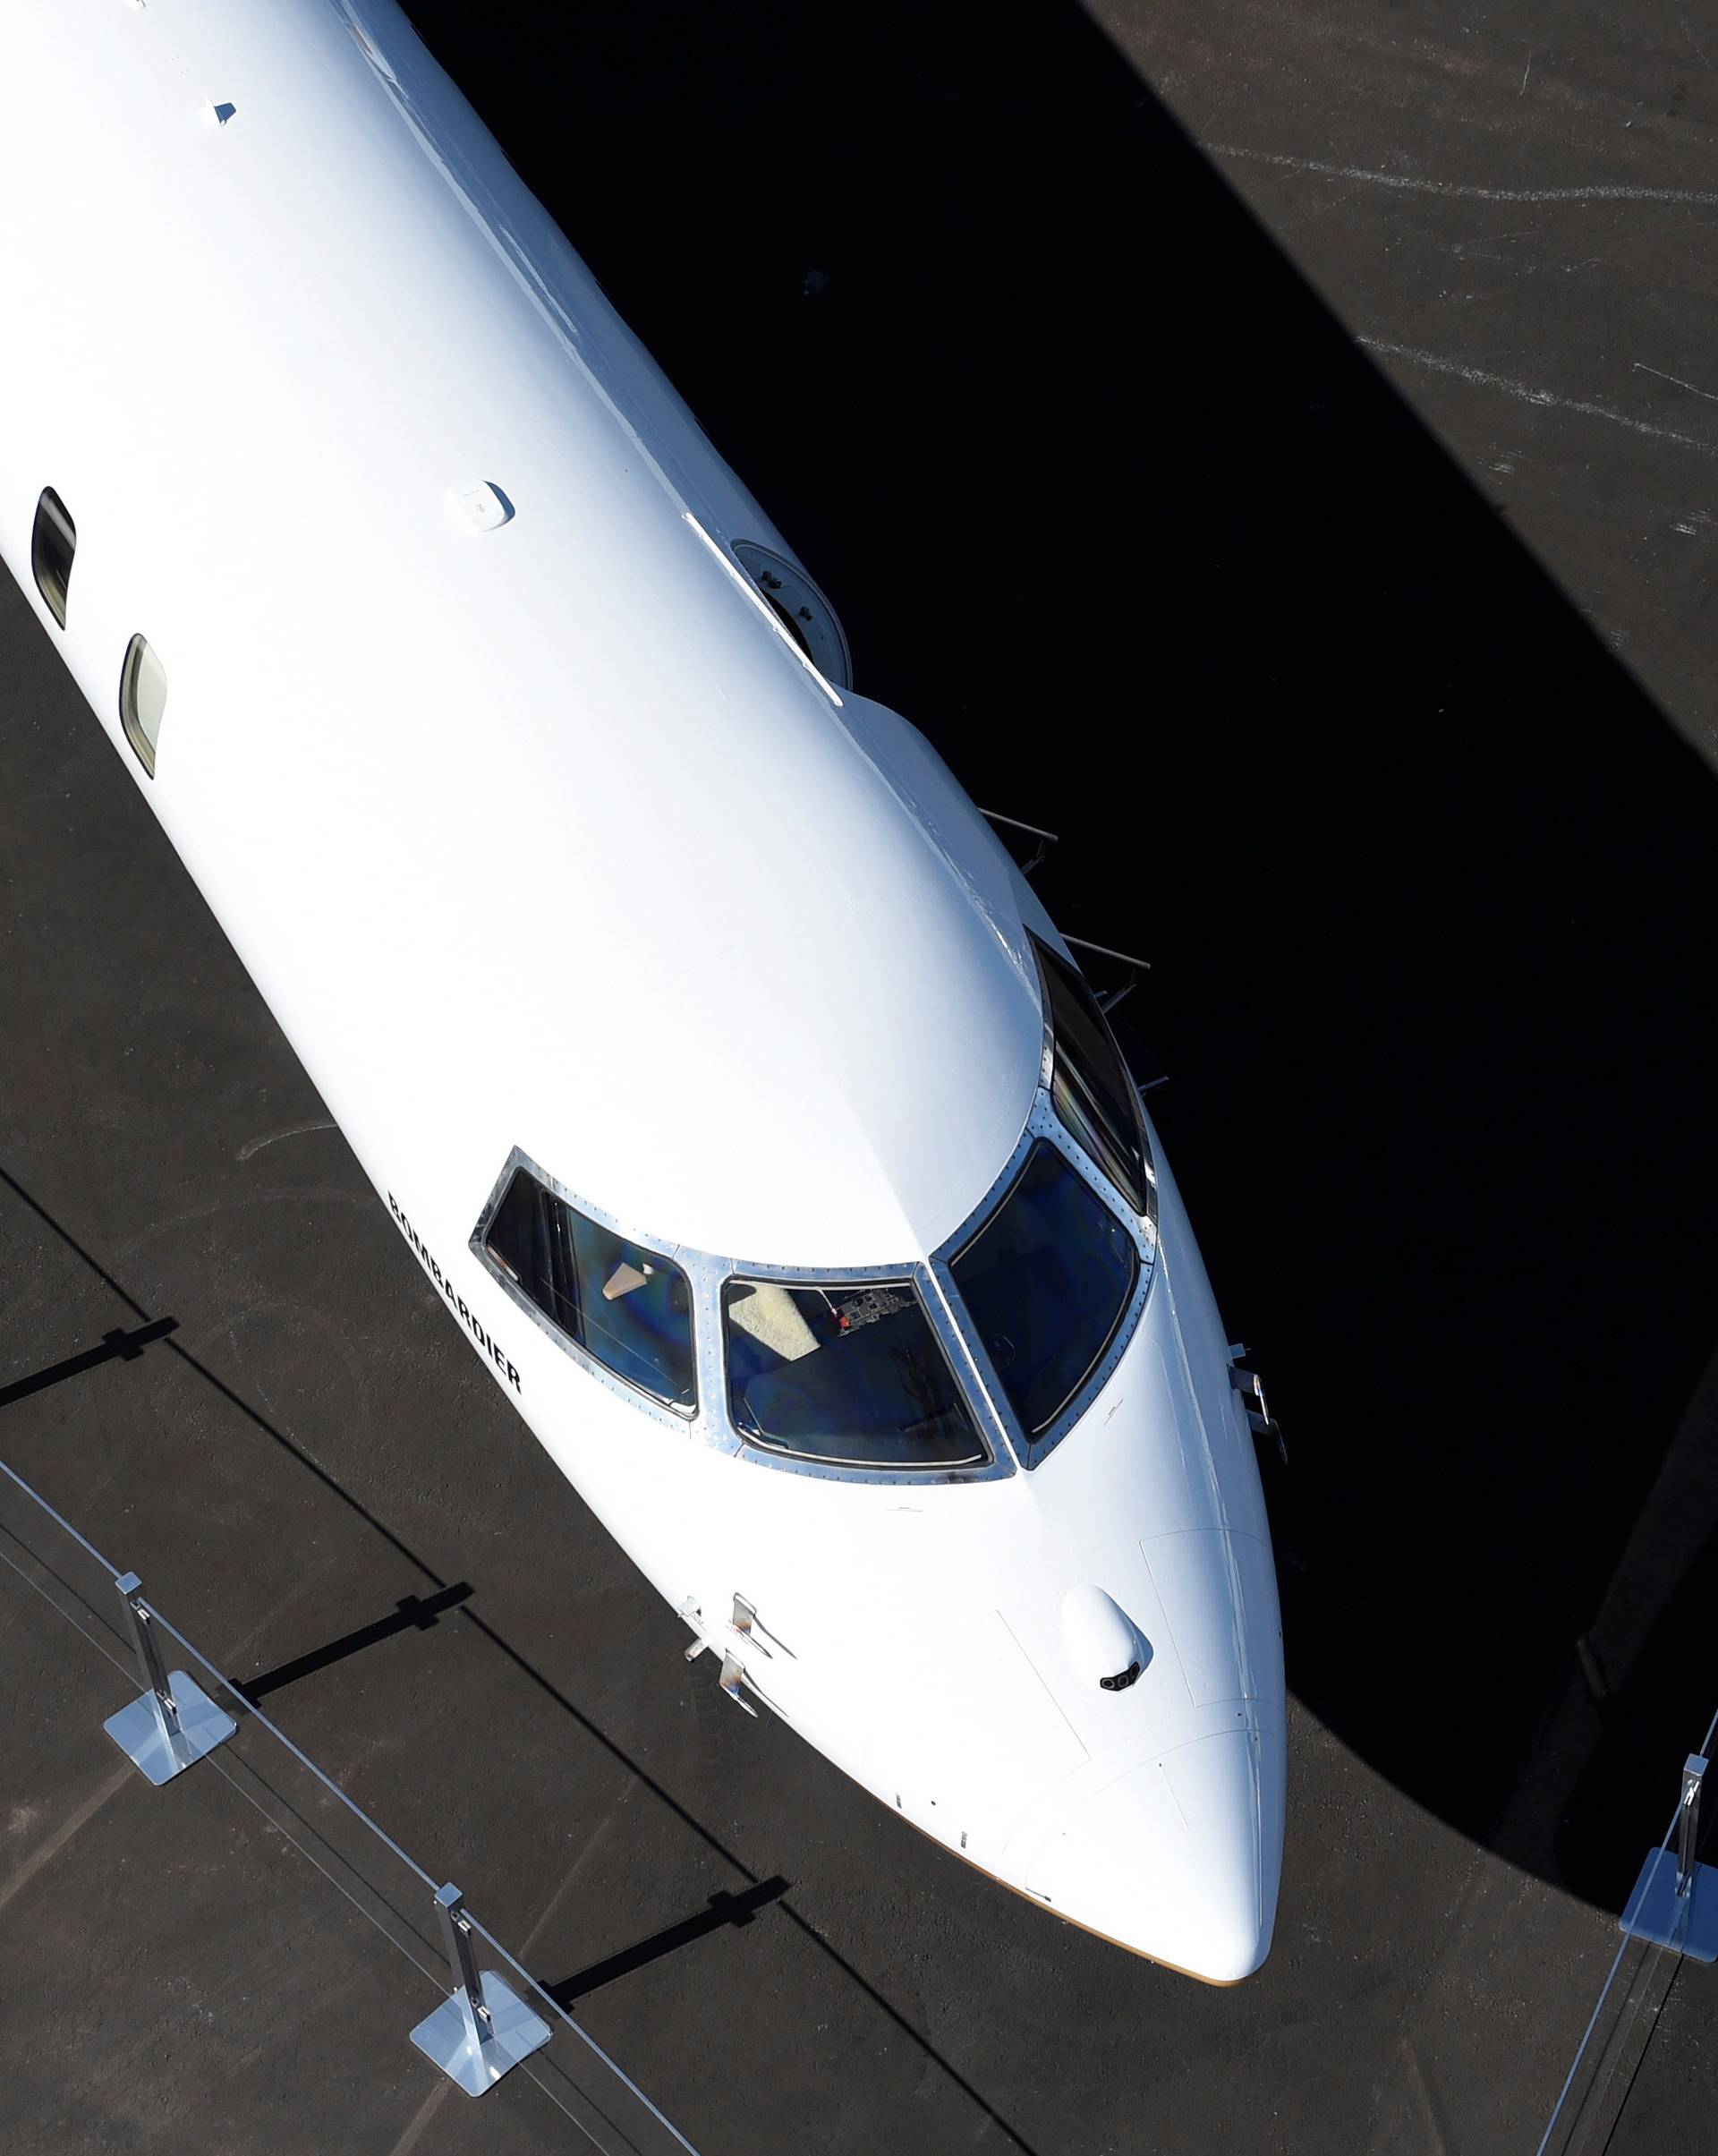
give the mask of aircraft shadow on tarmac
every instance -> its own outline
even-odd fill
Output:
[[[1129,1009],[1175,1081],[1152,1099],[1232,1330],[1247,1342],[1291,1441],[1293,1467],[1269,1478],[1293,1688],[1340,1737],[1417,1800],[1477,1839],[1495,1839],[1543,1723],[1563,1691],[1714,1340],[1714,933],[1718,925],[1718,793],[1710,776],[1123,60],[1076,8],[1053,4],[986,14],[896,1],[779,17],[666,0],[598,13],[416,0],[411,16],[845,615],[863,688],[922,724],[981,800],[1064,834],[1040,882],[1063,925],[1154,960]],[[1657,1833],[1705,1714],[1660,1728],[1643,1786],[1575,1762],[1569,1883],[1607,1895]],[[1607,1681],[1595,1741],[1622,1729],[1712,1605],[1708,1557]],[[1517,1845],[1555,1876],[1564,1781]],[[1632,1561],[1654,1572],[1650,1518]]]

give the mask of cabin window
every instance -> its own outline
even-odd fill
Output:
[[[1139,1256],[1132,1235],[1055,1144],[1035,1139],[1015,1181],[985,1223],[950,1264],[952,1276],[1014,1410],[1030,1438],[1048,1430],[1079,1392],[1111,1342],[1130,1305],[1138,1274]]]
[[[68,590],[76,543],[75,524],[56,493],[51,489],[45,489],[39,498],[32,533],[31,562],[35,581],[43,600],[62,630],[66,625]]]
[[[1050,1095],[1059,1121],[1102,1173],[1109,1177],[1137,1214],[1144,1215],[1150,1207],[1149,1168],[1136,1091],[1094,995],[1076,967],[1033,938],[1052,1034],[1053,1050]]]
[[[483,1235],[486,1252],[556,1329],[612,1374],[680,1414],[692,1415],[697,1407],[690,1289],[685,1270],[654,1249],[633,1243],[583,1214],[522,1169],[516,1170]]]
[[[147,773],[154,777],[157,746],[166,696],[166,677],[158,659],[142,635],[132,636],[123,662],[120,692],[120,714],[124,733]]]
[[[942,1469],[982,1464],[988,1455],[913,1282],[907,1279],[820,1283],[736,1278],[725,1283],[722,1300],[730,1415],[743,1439],[766,1449],[826,1463],[883,1469]]]

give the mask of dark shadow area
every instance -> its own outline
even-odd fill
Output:
[[[578,2001],[599,1990],[720,1930],[747,1926],[759,1911],[771,1905],[789,1891],[790,1882],[778,1876],[759,1882],[735,1895],[720,1890],[710,1896],[706,1909],[565,1979],[543,1986],[562,2010],[570,2012]]]
[[[1677,1805],[1685,1756],[1699,1747],[1718,1708],[1718,1658],[1711,1653],[1713,1612],[1718,1606],[1718,1534],[1714,1534],[1677,1587],[1629,1683],[1600,1708],[1598,1739],[1574,1781],[1556,1847],[1568,1884],[1601,1906],[1621,1909],[1646,1851],[1659,1843]],[[1703,1840],[1709,1845],[1718,1802],[1717,1780],[1709,1782],[1703,1801]]]
[[[1477,1838],[1493,1833],[1578,1635],[1589,1624],[1718,1330],[1714,1238],[1718,788],[1697,760],[1114,48],[1076,8],[1050,1],[989,15],[901,2],[795,16],[660,0],[594,15],[504,0],[482,10],[417,0],[412,19],[844,614],[863,687],[921,724],[984,804],[1062,834],[1042,885],[1064,927],[1152,959],[1127,1010],[1175,1081],[1152,1097],[1233,1334],[1247,1340],[1295,1459],[1271,1484],[1292,1683],[1311,1709],[1404,1790]],[[1697,1575],[1679,1624],[1710,1615],[1710,1583]]]
[[[556,1708],[564,1713],[703,1846],[740,1876],[749,1892],[765,1885],[722,1840],[567,1695],[472,1608],[463,1603],[455,1612]],[[1038,2156],[1038,2152],[956,2067],[951,2061],[804,1915],[778,1896],[783,1918],[826,1958],[985,2118],[1021,2156]],[[225,1402],[271,1441],[429,1581],[438,1596],[450,1586],[405,1541],[280,1429],[244,1400],[200,1359],[174,1340],[169,1350]],[[0,1183],[113,1294],[149,1327],[148,1313],[123,1285],[13,1175],[0,1168]],[[520,1442],[533,1442],[521,1425]]]
[[[1718,1358],[1714,1360],[1697,1391],[1594,1621],[1578,1646],[1580,1680],[1590,1732],[1586,1743],[1571,1749],[1572,1785],[1563,1802],[1555,1846],[1569,1883],[1602,1905],[1621,1907],[1646,1850],[1658,1843],[1678,1800],[1684,1756],[1700,1746],[1718,1711],[1718,1656],[1714,1653],[1714,1612],[1718,1609]],[[1708,1836],[1718,1805],[1718,1785],[1707,1794],[1703,1817]]]
[[[469,1583],[461,1582],[421,1598],[412,1595],[402,1598],[392,1614],[276,1666],[274,1670],[245,1681],[230,1680],[240,1693],[253,1706],[271,1692],[325,1669],[368,1648],[410,1630],[424,1632],[434,1628],[439,1616],[466,1602],[474,1590]]]
[[[111,1330],[98,1345],[0,1387],[0,1408],[9,1405],[114,1360],[132,1361],[140,1359],[146,1346],[166,1338],[177,1329],[177,1319],[169,1317],[142,1324],[128,1332],[123,1329]]]

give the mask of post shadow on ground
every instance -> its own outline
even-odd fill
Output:
[[[426,1632],[434,1628],[439,1616],[467,1603],[474,1590],[468,1581],[440,1588],[428,1596],[409,1595],[400,1599],[391,1614],[277,1666],[274,1669],[246,1680],[232,1679],[236,1690],[253,1707],[270,1693],[334,1666],[364,1649],[408,1631]]]
[[[759,1879],[722,1839],[571,1697],[477,1611],[462,1604],[457,1614],[553,1707],[565,1715],[706,1850],[741,1876],[746,1884],[720,1914],[722,1923],[733,1922],[732,1906],[744,1905],[744,1922],[752,1912],[748,1897],[764,1888],[779,1902],[783,1920],[848,1982],[955,2089],[1023,2156],[1037,2156],[1033,2147],[933,2041],[814,1922],[785,1900],[787,1887]],[[192,1351],[173,1340],[168,1351],[203,1385],[290,1459],[441,1594],[449,1586],[399,1534]],[[0,1184],[148,1329],[153,1322],[128,1288],[14,1175],[0,1166]],[[712,1908],[724,1898],[712,1896]]]
[[[757,1882],[736,1894],[720,1889],[709,1896],[706,1908],[579,1972],[544,1987],[558,2006],[569,2013],[576,2003],[604,1986],[647,1966],[721,1930],[744,1928],[762,1910],[790,1891],[790,1882],[778,1875]]]
[[[655,0],[596,17],[500,0],[476,17],[450,0],[413,0],[407,13],[844,613],[862,686],[922,725],[981,799],[1063,834],[1042,885],[1062,925],[1154,961],[1128,1010],[1175,1079],[1152,1099],[1230,1325],[1268,1380],[1295,1461],[1271,1489],[1292,1686],[1323,1721],[1412,1796],[1478,1839],[1493,1835],[1718,1332],[1718,1135],[1711,1108],[1718,1037],[1718,788],[1708,771],[1375,368],[1122,55],[1066,0],[990,13],[905,0],[795,17]],[[1595,460],[1631,453],[1621,430],[1591,439]]]
[[[92,1370],[112,1360],[135,1361],[150,1343],[166,1339],[177,1329],[177,1320],[169,1316],[132,1327],[111,1329],[96,1346],[0,1386],[0,1407],[10,1405]]]

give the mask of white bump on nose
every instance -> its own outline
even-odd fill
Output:
[[[1152,1659],[1152,1645],[1110,1594],[1090,1582],[1071,1588],[1062,1599],[1061,1615],[1064,1637],[1072,1666],[1084,1683],[1111,1692],[1129,1689]]]

